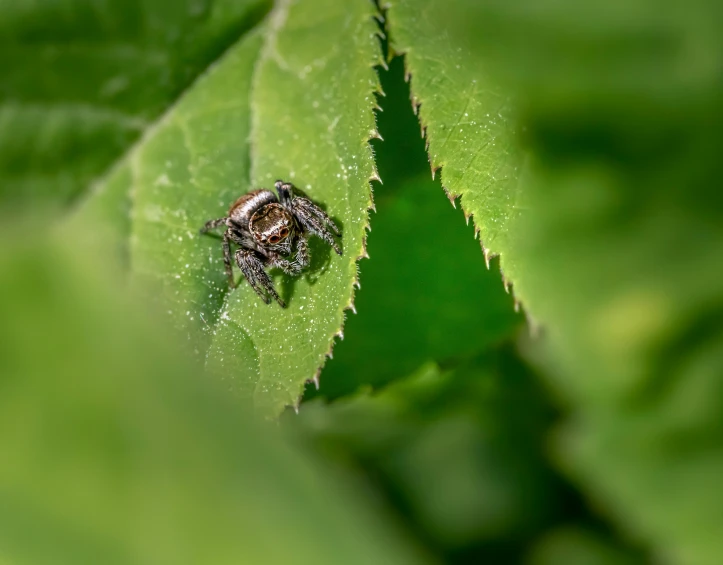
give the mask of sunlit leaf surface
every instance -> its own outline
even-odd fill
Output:
[[[74,221],[101,218],[113,232],[109,237],[123,253],[123,241],[130,241],[127,259],[135,280],[155,289],[168,305],[169,312],[199,357],[207,357],[207,370],[225,381],[233,392],[250,399],[265,413],[273,414],[297,402],[305,382],[317,375],[343,324],[345,309],[351,307],[358,260],[363,254],[371,197],[370,178],[376,175],[368,139],[376,133],[373,111],[377,78],[373,67],[380,57],[373,4],[362,0],[343,6],[333,1],[280,2],[267,25],[242,40],[162,118],[83,206]],[[319,240],[312,240],[312,267],[298,278],[274,274],[275,283],[288,306],[265,305],[245,282],[230,294],[225,280],[220,239],[197,234],[204,221],[225,215],[231,202],[253,187],[271,187],[278,177],[292,182],[330,214],[342,229],[342,258]],[[314,42],[302,41],[310,32],[320,39]]]
[[[467,11],[474,2],[462,0],[439,2],[432,0],[391,0],[387,3],[391,46],[396,53],[404,54],[407,76],[411,80],[412,102],[418,109],[419,118],[426,137],[432,171],[441,175],[442,184],[451,201],[459,197],[466,216],[471,216],[479,233],[486,259],[498,254],[505,255],[509,248],[509,222],[517,213],[520,201],[518,180],[521,156],[517,148],[513,120],[513,109],[507,92],[500,87],[486,69],[484,55],[458,25],[467,21]]]

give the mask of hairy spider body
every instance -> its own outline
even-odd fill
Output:
[[[343,253],[333,237],[342,235],[338,228],[325,212],[310,200],[293,194],[293,185],[278,180],[275,184],[278,196],[266,189],[255,190],[241,196],[230,207],[228,216],[208,221],[200,231],[204,233],[223,225],[226,229],[223,235],[223,250],[225,270],[231,287],[235,287],[233,272],[233,259],[256,293],[268,304],[271,296],[284,308],[284,303],[277,293],[269,276],[265,271],[265,267],[278,267],[288,274],[296,275],[309,265],[308,236],[315,235],[327,242],[339,255]],[[232,256],[231,244],[239,247]]]

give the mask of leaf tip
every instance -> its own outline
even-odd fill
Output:
[[[383,182],[377,170],[375,169],[369,179],[369,182],[378,182],[379,184],[383,184]],[[374,206],[373,202],[372,204],[372,208]]]

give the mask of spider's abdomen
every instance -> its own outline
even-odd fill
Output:
[[[251,217],[259,209],[267,204],[277,202],[277,198],[272,192],[262,189],[249,192],[243,195],[232,204],[229,210],[229,218],[243,229],[248,230]]]

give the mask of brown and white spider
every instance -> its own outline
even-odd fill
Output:
[[[266,304],[270,303],[269,294],[284,308],[285,304],[276,291],[264,267],[278,267],[288,274],[297,275],[311,263],[307,240],[310,235],[315,235],[326,241],[340,256],[342,252],[333,235],[341,236],[338,228],[325,212],[310,200],[293,194],[293,184],[276,181],[275,186],[279,198],[272,192],[264,189],[255,190],[243,195],[232,204],[226,217],[208,221],[200,231],[205,233],[222,225],[227,226],[223,236],[223,250],[225,270],[231,287],[235,287],[232,265],[231,243],[237,244],[240,248],[235,251],[234,258],[242,273],[254,290]],[[294,251],[295,257],[289,260]]]

